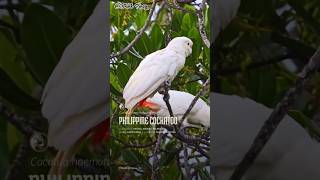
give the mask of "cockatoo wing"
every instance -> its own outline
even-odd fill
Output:
[[[170,98],[169,100],[174,116],[179,118],[180,120],[185,113],[194,99],[196,97],[195,96],[189,93],[180,91],[172,90],[169,91]],[[191,110],[187,118],[188,120],[186,121],[198,124],[200,123],[209,128],[210,124],[209,106],[200,98]],[[163,95],[156,93],[153,97],[148,99],[147,101],[157,104],[160,106],[160,111],[156,112],[160,116],[170,116],[168,109],[163,99]],[[205,109],[209,110],[207,111],[201,111]]]
[[[107,21],[106,12],[106,1],[100,0],[93,13],[85,23],[77,35],[65,50],[58,64],[51,75],[45,87],[42,99],[43,106],[42,111],[43,115],[49,120],[49,133],[48,137],[49,145],[65,149],[71,145],[88,130],[98,124],[106,118],[108,93],[107,78],[107,64],[106,60],[107,54],[107,27],[105,23]],[[92,107],[98,108],[93,111]]]
[[[135,71],[131,76],[123,91],[123,96],[126,101],[126,108],[131,109],[140,101],[148,97],[154,93],[159,87],[163,83],[168,80],[172,80],[176,76],[178,72],[181,68],[175,61],[182,56],[177,56],[174,52],[166,50],[162,50],[156,52],[149,55],[143,60]]]
[[[219,32],[226,27],[229,23],[235,16],[237,12],[240,5],[241,0],[217,0],[213,1],[213,11],[214,21],[213,28],[214,26],[213,39],[214,39],[218,36]]]
[[[213,122],[214,124],[213,135],[215,142],[213,153],[214,163],[217,180],[224,180],[226,176],[229,178],[234,169],[244,156],[249,149],[255,137],[265,121],[273,110],[268,108],[249,99],[236,96],[223,95],[214,93],[212,97],[213,107]],[[306,131],[291,118],[286,116],[280,125],[270,141],[258,157],[253,167],[248,172],[246,176],[252,179],[262,177],[270,172],[275,164],[284,157],[288,149],[294,148],[299,140],[303,139],[310,138]]]

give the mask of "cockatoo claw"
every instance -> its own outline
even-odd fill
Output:
[[[169,81],[165,81],[158,89],[159,94],[161,94],[165,96],[167,93],[168,95],[169,88],[170,90],[171,83]]]

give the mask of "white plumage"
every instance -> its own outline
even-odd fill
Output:
[[[125,87],[123,93],[123,97],[125,100],[125,106],[129,112],[135,107],[137,103],[153,95],[163,83],[167,81],[171,82],[183,67],[185,63],[186,58],[192,53],[192,47],[193,43],[189,38],[183,37],[176,37],[170,41],[166,48],[159,50],[148,55],[143,59],[135,71],[130,78]]]
[[[43,115],[49,120],[48,140],[49,146],[53,146],[59,150],[67,151],[89,130],[106,119],[107,115],[108,88],[107,83],[107,65],[106,60],[107,54],[106,47],[108,35],[106,21],[106,1],[101,0],[95,8],[93,13],[86,22],[72,42],[68,46],[65,50],[59,63],[54,70],[46,84],[42,99],[43,106],[42,111]]]
[[[195,125],[200,125],[200,124],[208,128],[210,127],[210,108],[205,101],[200,98],[194,106],[187,117],[184,121],[184,125],[189,126],[190,124]],[[189,93],[180,91],[170,90],[169,92],[170,98],[169,100],[173,113],[174,116],[181,120],[181,119],[189,107],[195,96]],[[166,105],[163,99],[163,95],[156,93],[152,98],[148,98],[147,101],[156,104],[160,106],[160,110],[159,110],[155,113],[159,116],[166,117],[170,117],[170,115]]]

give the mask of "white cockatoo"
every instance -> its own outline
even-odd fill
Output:
[[[210,126],[210,108],[208,104],[203,100],[200,97],[191,110],[189,114],[186,118],[183,123],[186,126],[193,126],[202,125],[207,128],[211,127]],[[169,102],[171,106],[173,113],[174,117],[177,117],[180,121],[189,107],[193,100],[194,100],[195,96],[189,93],[173,90],[168,91],[170,97]],[[157,92],[154,96],[147,99],[147,100],[138,106],[145,107],[150,109],[155,112],[158,116],[165,117],[171,117],[168,110],[166,104],[163,99],[163,95],[162,95]]]
[[[52,169],[52,173],[57,174],[63,173],[60,164],[72,157],[76,146],[80,141],[91,129],[104,123],[106,124],[101,127],[108,127],[108,121],[104,122],[107,118],[107,108],[109,92],[107,84],[107,64],[106,60],[107,54],[107,42],[108,34],[107,29],[106,0],[100,0],[93,12],[74,39],[66,48],[58,64],[51,75],[45,87],[42,98],[42,110],[43,116],[47,118],[49,123],[48,136],[48,145],[54,147],[59,150],[55,160],[55,165]],[[107,128],[103,130],[108,132]]]
[[[172,39],[165,48],[152,53],[148,55],[142,60],[137,68],[131,76],[128,81],[123,91],[123,97],[125,100],[125,106],[128,110],[127,115],[129,117],[133,110],[138,103],[153,95],[158,89],[162,85],[167,82],[171,83],[178,73],[183,67],[188,56],[191,55],[193,42],[189,38],[185,37],[177,37]]]
[[[249,149],[255,137],[267,118],[271,114],[272,109],[266,107],[247,98],[243,98],[236,96],[225,95],[213,93],[210,96],[212,104],[213,127],[212,134],[214,141],[212,149],[214,172],[216,180],[228,180],[236,167]],[[312,139],[304,129],[293,119],[288,116],[286,116],[275,132],[271,139],[257,158],[252,166],[241,180],[301,180],[305,179],[312,180],[318,180],[320,176],[320,172],[317,168],[320,162],[320,147],[319,143]],[[214,39],[218,34],[234,17],[240,4],[240,0],[215,0],[214,13]]]

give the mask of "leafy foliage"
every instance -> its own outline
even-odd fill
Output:
[[[115,179],[120,176],[129,172],[131,177],[136,177],[133,179],[147,179],[151,177],[152,169],[150,158],[154,149],[152,145],[142,148],[131,148],[130,144],[139,145],[144,145],[155,141],[157,137],[155,133],[144,133],[144,131],[140,134],[128,134],[120,133],[123,128],[134,127],[147,128],[143,125],[128,126],[119,125],[117,118],[126,116],[123,107],[122,91],[131,75],[145,56],[160,49],[164,48],[170,39],[180,36],[185,36],[193,40],[193,44],[192,55],[187,58],[184,68],[180,72],[172,83],[170,89],[188,92],[195,95],[198,93],[202,85],[210,75],[210,51],[204,44],[200,36],[197,17],[193,14],[186,13],[160,5],[159,3],[153,16],[150,25],[140,38],[129,51],[111,60],[110,80],[111,84],[113,118],[112,125],[112,133],[114,137],[111,141],[111,147],[112,157],[116,163],[112,169],[116,169],[120,166],[139,167],[138,170],[124,170],[114,174],[110,177]],[[133,9],[115,9],[115,3],[120,1],[111,1],[110,5],[111,9],[110,13],[111,27],[111,52],[118,52],[129,44],[137,35],[147,21],[148,11]],[[170,142],[161,144],[161,148],[166,152],[161,152],[160,165],[160,169],[161,179],[179,179],[183,177],[183,173],[177,161],[180,152],[179,141],[170,140]],[[182,7],[195,11],[195,7],[187,4]],[[119,153],[119,146],[126,149],[121,156]],[[203,165],[198,168],[202,169],[204,174],[209,174]],[[205,27],[209,26],[208,20]],[[206,100],[208,100],[208,95],[205,96]]]
[[[243,0],[237,16],[233,21],[219,36],[215,41],[214,68],[218,74],[217,81],[213,86],[215,91],[230,94],[235,94],[250,98],[269,107],[274,107],[288,89],[294,86],[297,75],[318,47],[320,42],[318,29],[319,27],[319,2],[315,0],[279,0],[265,1]],[[305,90],[303,94],[299,97],[300,101],[294,106],[290,115],[314,134],[315,130],[310,121],[316,115],[319,108],[319,103],[314,101],[320,97],[318,92],[319,88],[318,77],[314,77],[312,82],[308,83],[310,88]],[[319,136],[319,130],[315,133]]]
[[[19,117],[23,117],[27,124],[36,124],[46,132],[46,119],[40,118],[40,100],[41,92],[49,76],[59,60],[66,45],[70,42],[91,13],[98,0],[69,1],[55,0],[45,0],[35,3],[28,1],[13,2],[17,4],[9,5],[1,4],[0,15],[0,95],[1,113],[3,113],[2,104],[9,108],[10,112],[15,114]],[[3,179],[8,171],[11,163],[15,157],[19,145],[23,138],[22,132],[20,132],[8,122],[8,117],[1,114],[0,119],[0,179]],[[47,173],[49,166],[32,166],[30,162],[23,167],[27,173]],[[42,158],[51,159],[52,154],[50,152],[40,153],[33,152],[30,156],[40,159]],[[26,174],[19,173],[15,176],[20,179],[25,179]],[[12,8],[13,12],[8,14]]]

